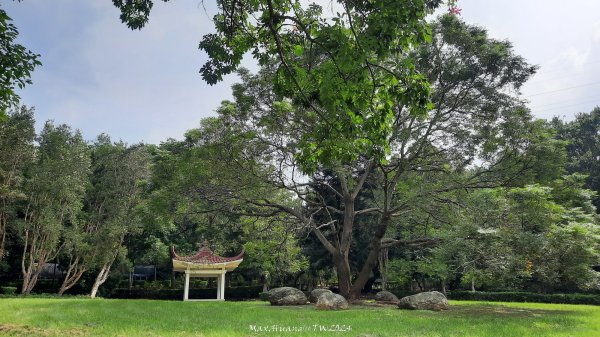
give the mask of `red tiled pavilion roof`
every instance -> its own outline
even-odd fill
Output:
[[[205,265],[208,264],[216,264],[229,262],[239,260],[243,258],[244,254],[244,249],[242,249],[241,253],[236,256],[232,257],[223,257],[216,255],[212,252],[208,246],[208,242],[205,240],[201,247],[195,255],[189,256],[180,256],[175,252],[175,248],[173,245],[171,248],[171,256],[173,260]]]

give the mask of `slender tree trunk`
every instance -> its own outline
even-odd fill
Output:
[[[97,294],[99,288],[108,278],[110,271],[112,265],[116,259],[119,253],[119,248],[123,243],[124,237],[124,233],[116,247],[114,252],[109,261],[104,263],[93,284],[90,295],[91,298],[95,298]]]
[[[91,298],[95,298],[97,294],[97,292],[99,288],[107,279],[109,275],[112,262],[108,263],[105,263],[102,267],[96,278],[91,290],[90,296]]]
[[[5,253],[5,247],[6,231],[8,219],[7,220],[7,215],[4,213],[0,213],[0,261],[2,261],[4,257]],[[2,206],[6,209],[6,204]],[[4,204],[4,200],[3,203]]]
[[[62,296],[65,292],[71,288],[76,284],[77,284],[79,280],[82,276],[86,269],[82,269],[77,272],[77,273],[73,275],[70,281],[65,280],[61,286],[60,291],[59,289],[58,295]]]
[[[267,292],[269,290],[270,286],[270,279],[267,275],[263,275],[262,278],[263,288],[262,292]]]
[[[388,255],[388,251],[387,247],[380,250],[378,265],[379,265],[379,271],[381,278],[382,291],[383,290],[387,290],[387,273]]]
[[[40,263],[37,263],[36,269],[33,268],[33,264],[30,264],[27,269],[27,271],[24,275],[23,283],[21,293],[25,295],[29,295],[37,283],[38,278],[42,270],[42,265],[43,267],[44,262]]]
[[[30,245],[29,250],[27,248],[27,244],[25,245],[24,252],[22,259],[22,266],[23,284],[21,294],[29,294],[37,283],[39,276],[43,270],[43,267],[46,262],[54,259],[60,248],[53,252],[45,249],[43,240],[39,241],[35,236]]]
[[[477,291],[475,289],[475,279],[476,278],[472,277],[471,282],[471,291],[473,292]]]
[[[58,293],[59,296],[63,296],[64,292],[73,287],[79,280],[87,269],[81,265],[79,257],[78,257],[71,263],[70,263],[65,277],[61,286]]]
[[[41,248],[37,246],[38,238],[35,234],[31,238],[27,229],[25,235],[23,254],[21,260],[21,265],[23,281],[21,293],[26,295],[30,293],[36,284],[40,273],[45,262],[45,254],[40,254]]]

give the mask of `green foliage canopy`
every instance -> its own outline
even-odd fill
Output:
[[[305,120],[313,121],[312,131],[299,134],[297,157],[302,170],[313,174],[321,164],[329,165],[353,160],[364,154],[383,162],[390,149],[389,141],[396,113],[396,107],[399,102],[408,109],[413,116],[424,116],[431,106],[428,100],[429,87],[424,77],[417,72],[411,59],[403,58],[401,62],[388,62],[403,55],[411,48],[428,40],[430,35],[425,17],[441,4],[441,0],[423,0],[401,1],[387,0],[365,1],[339,1],[333,4],[337,12],[331,15],[324,13],[322,7],[314,3],[306,4],[299,0],[284,1],[264,0],[241,1],[233,0],[217,0],[218,14],[212,18],[217,32],[205,35],[199,46],[210,58],[200,71],[207,83],[212,84],[222,80],[223,76],[236,71],[245,54],[250,52],[262,67],[268,65],[274,56],[277,60],[276,74],[272,79],[277,94],[295,105],[304,107]],[[134,29],[140,29],[147,21],[153,2],[149,0],[113,0],[114,4],[122,11],[121,20]]]
[[[21,44],[15,43],[18,33],[17,28],[11,23],[12,19],[7,14],[4,10],[0,9],[0,119],[5,119],[8,108],[18,106],[19,97],[15,92],[15,87],[22,89],[26,85],[31,83],[31,74],[35,67],[41,65],[39,59],[40,55],[34,54]]]

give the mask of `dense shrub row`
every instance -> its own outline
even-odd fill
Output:
[[[460,291],[451,291],[446,294],[448,299],[455,300],[489,301],[512,302],[522,302],[568,304],[579,304],[600,305],[600,295],[596,294],[579,294],[575,293],[567,294],[549,294],[522,292],[482,292]],[[181,300],[183,296],[183,289],[149,288],[136,288],[132,289],[122,288],[116,288],[108,297],[112,298],[127,299],[149,299],[172,300]],[[232,300],[258,299],[265,300],[267,294],[262,292],[262,286],[242,286],[226,288],[226,298]],[[216,298],[217,288],[195,288],[189,290],[189,299],[211,299]],[[15,296],[19,289],[11,284],[4,284],[0,289],[0,295],[5,296]],[[392,289],[391,291],[399,298],[414,294],[414,292]],[[50,289],[39,289],[37,293],[44,293],[51,294],[56,292],[54,291],[43,292]],[[39,287],[42,288],[52,288],[50,287]]]
[[[569,294],[549,294],[522,292],[482,292],[460,291],[451,291],[446,294],[448,299],[455,300],[489,301],[510,302],[523,302],[544,303],[567,304],[581,304],[600,305],[600,295],[590,294],[579,294],[575,293]],[[390,290],[399,298],[415,294],[410,292],[399,290]]]
[[[268,292],[260,292],[259,295],[259,299],[263,301],[268,301]]]
[[[518,292],[481,292],[459,291],[452,291],[447,294],[449,299],[460,300],[487,301],[520,302],[554,303],[559,304],[583,304],[600,305],[600,295],[588,294],[579,294],[575,293],[571,294],[549,294]]]
[[[183,297],[184,289],[138,289],[116,288],[109,297],[113,298],[126,299],[149,299],[172,300],[181,300]],[[225,295],[226,299],[238,300],[249,299],[255,299],[259,297],[259,294],[262,290],[262,286],[246,286],[242,287],[233,287],[225,289]],[[189,289],[189,299],[212,299],[216,298],[217,290],[216,288],[209,288],[205,289]]]
[[[17,290],[17,287],[7,286],[3,286],[1,287],[0,288],[0,294],[11,295],[12,295],[16,294]]]
[[[60,282],[48,280],[39,280],[36,285],[32,291],[33,294],[56,294],[60,287]],[[89,288],[84,282],[80,282],[67,291],[67,295],[84,295],[89,294]],[[15,282],[7,282],[0,284],[1,288],[7,287],[16,289],[15,292],[19,294],[22,287],[22,283],[20,280]],[[0,288],[0,293],[8,294],[3,292]]]

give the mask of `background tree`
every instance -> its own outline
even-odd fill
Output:
[[[9,114],[7,119],[0,119],[0,262],[4,258],[6,239],[9,223],[16,221],[17,215],[17,202],[25,198],[23,190],[23,180],[25,170],[32,164],[34,157],[34,146],[33,142],[35,137],[33,109],[23,107]]]
[[[305,268],[305,260],[297,243],[298,227],[288,216],[273,216],[272,211],[264,214],[247,212],[242,202],[224,203],[201,197],[210,186],[205,182],[216,179],[238,185],[248,197],[269,196],[285,201],[286,196],[277,191],[273,192],[261,188],[247,176],[239,176],[236,171],[222,161],[226,144],[211,141],[221,136],[218,130],[219,125],[218,120],[208,118],[202,122],[202,128],[188,131],[183,142],[172,141],[164,143],[155,150],[154,157],[152,188],[144,205],[147,226],[142,235],[148,239],[147,247],[159,242],[156,246],[163,254],[167,253],[169,245],[176,245],[180,252],[193,252],[201,241],[208,239],[215,247],[215,252],[223,254],[237,254],[242,245],[247,252],[244,264],[235,271],[248,276],[261,277],[265,288],[269,287],[271,280],[280,280]],[[168,255],[161,259],[169,265]],[[222,192],[214,190],[206,195]]]
[[[565,122],[555,117],[551,123],[557,130],[557,137],[568,142],[567,148],[568,162],[567,169],[569,173],[578,173],[587,174],[587,178],[585,187],[600,194],[600,107],[597,107],[589,113],[579,113],[574,120],[570,122]],[[596,198],[593,203],[599,211],[600,209],[600,199]]]
[[[108,278],[113,264],[119,257],[123,258],[127,256],[125,242],[126,237],[138,230],[141,226],[137,208],[140,203],[150,172],[150,157],[147,149],[144,145],[127,146],[121,142],[113,144],[107,136],[100,136],[93,148],[92,157],[92,170],[91,185],[87,192],[85,201],[86,221],[83,230],[90,239],[89,244],[92,248],[94,265],[97,269],[97,275],[91,289],[90,296],[95,297],[99,288]],[[78,252],[80,258],[85,259],[85,254],[90,250],[84,249]]]
[[[77,217],[82,207],[82,201],[88,177],[90,161],[87,147],[78,130],[74,132],[66,125],[55,126],[51,122],[47,122],[38,139],[39,145],[36,155],[36,162],[27,173],[27,180],[25,184],[25,191],[27,198],[23,210],[24,217],[20,224],[18,233],[23,242],[23,253],[21,263],[23,280],[22,293],[27,295],[33,289],[44,264],[54,259],[62,248],[61,241],[66,226],[71,226],[78,221]]]
[[[488,189],[463,196],[464,204],[454,215],[454,225],[445,229],[445,240],[426,257],[435,261],[441,261],[448,266],[449,280],[457,281],[472,289],[498,289],[546,291],[585,291],[598,288],[598,273],[592,269],[598,262],[598,238],[599,222],[590,200],[593,195],[591,191],[582,189],[583,178],[580,174],[556,178],[545,186],[535,184],[522,187]]]

